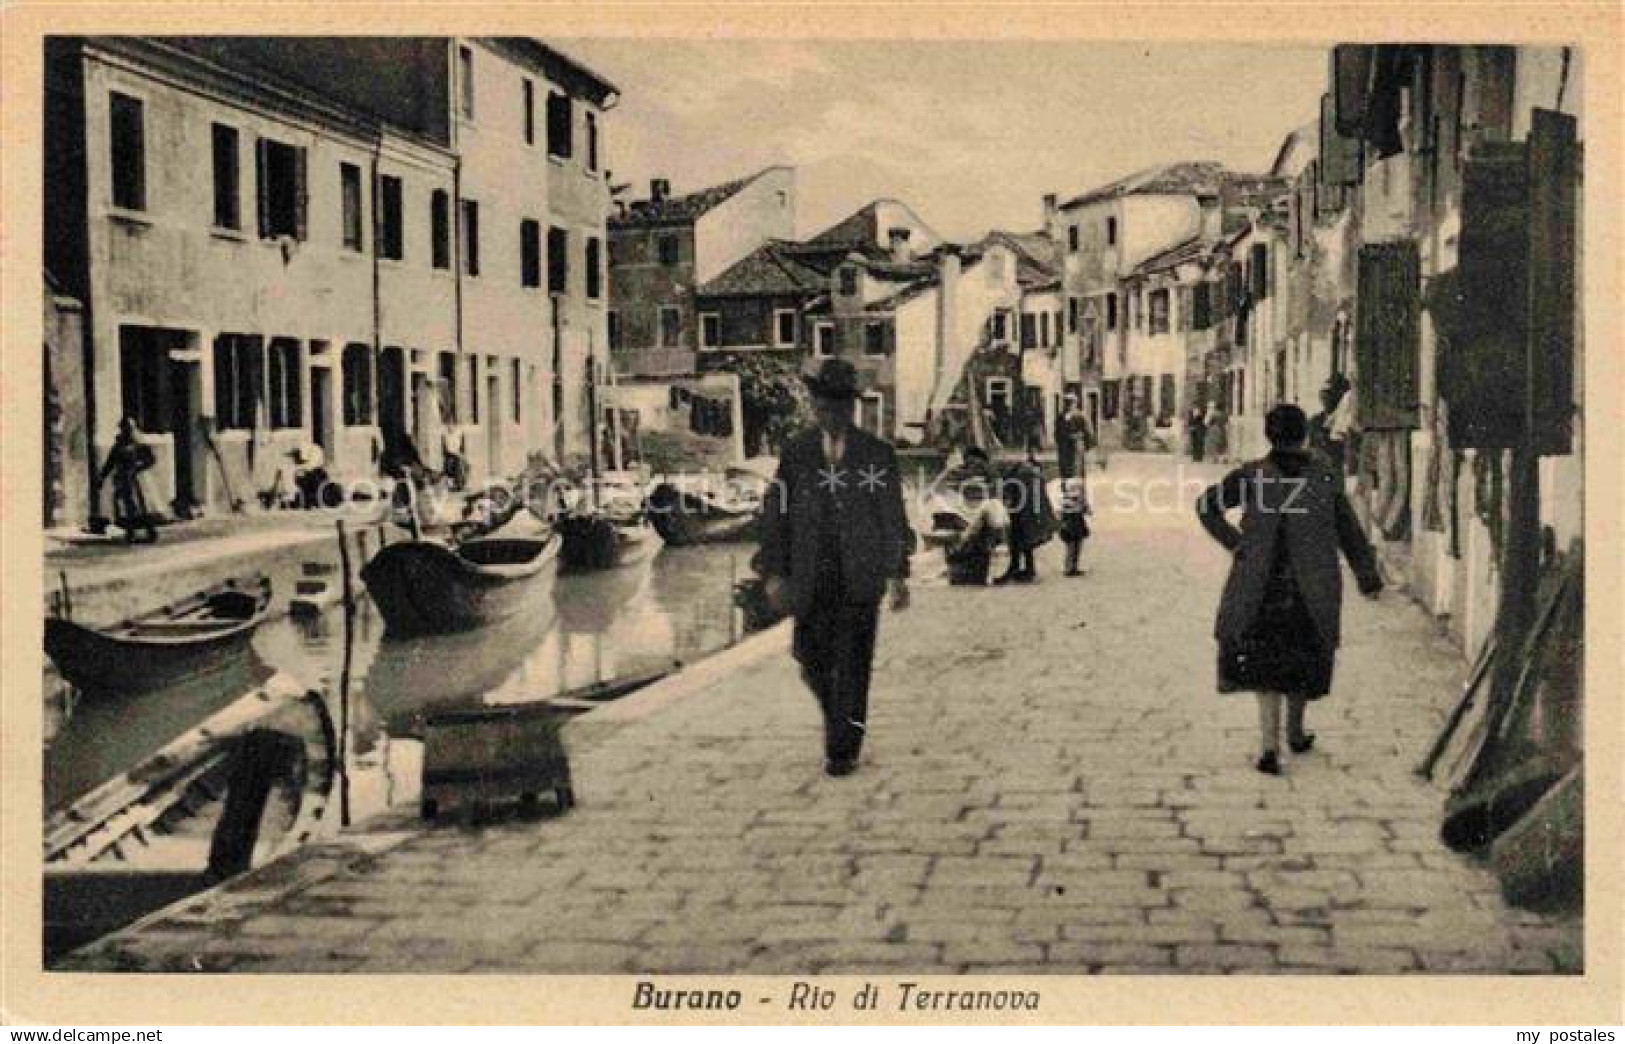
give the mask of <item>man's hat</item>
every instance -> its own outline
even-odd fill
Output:
[[[816,374],[803,375],[804,381],[814,396],[825,398],[856,398],[861,394],[857,371],[848,360],[837,358],[824,360]]]

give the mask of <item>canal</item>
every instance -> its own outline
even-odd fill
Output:
[[[625,678],[643,678],[680,667],[725,647],[742,635],[731,585],[747,574],[752,544],[662,548],[641,562],[610,570],[558,577],[552,593],[516,617],[477,631],[408,640],[386,638],[382,621],[368,600],[360,598],[347,643],[343,608],[336,606],[313,618],[277,617],[255,632],[251,658],[227,672],[128,698],[82,696],[50,672],[46,678],[44,797],[48,824],[77,814],[77,806],[107,790],[109,782],[146,772],[155,753],[241,711],[275,673],[317,692],[331,726],[324,726],[339,784],[313,840],[388,810],[415,809],[419,796],[424,718],[437,711],[540,702]],[[155,817],[156,828],[92,861],[47,862],[47,950],[78,943],[203,884],[201,876],[210,863],[210,843],[224,806],[217,785],[186,797],[183,810]],[[300,816],[297,783],[282,782],[265,808],[259,852],[270,852]],[[50,942],[53,907],[59,926],[55,947]]]

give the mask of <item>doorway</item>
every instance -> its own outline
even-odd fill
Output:
[[[171,412],[169,426],[173,441],[174,495],[171,505],[176,518],[186,519],[195,517],[201,507],[202,477],[199,473],[204,460],[201,450],[201,433],[198,427],[201,415],[201,368],[198,360],[170,358],[168,365],[170,388],[169,400]]]
[[[399,436],[407,431],[405,362],[403,349],[396,347],[384,347],[380,354],[377,380],[380,427],[387,436]]]
[[[335,449],[333,438],[332,415],[332,370],[328,367],[311,366],[310,371],[310,394],[312,414],[312,441],[321,448],[328,464],[332,465]]]
[[[487,450],[486,467],[488,480],[502,474],[501,454],[502,450],[502,405],[500,378],[494,373],[489,373],[487,377],[486,411],[487,427]]]
[[[167,500],[176,517],[191,518],[200,502],[202,455],[196,450],[201,443],[201,369],[196,353],[189,350],[192,338],[186,331],[152,327],[120,326],[119,333],[122,416],[132,419],[142,433],[169,435],[169,480],[167,487],[148,497],[150,508]],[[152,474],[161,476],[165,464],[161,442],[154,446],[158,463]]]

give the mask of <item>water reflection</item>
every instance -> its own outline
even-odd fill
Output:
[[[398,642],[384,638],[380,616],[362,599],[354,616],[347,701],[340,683],[345,662],[345,621],[341,607],[309,619],[278,618],[259,628],[242,672],[171,687],[120,702],[81,698],[51,673],[46,674],[46,807],[59,810],[255,689],[276,669],[323,693],[339,736],[351,820],[417,802],[422,758],[421,739],[423,713],[461,707],[512,705],[538,701],[597,683],[666,669],[725,647],[739,634],[731,596],[732,580],[747,569],[749,545],[664,548],[657,555],[625,568],[559,578],[552,593],[532,611],[475,632]]]

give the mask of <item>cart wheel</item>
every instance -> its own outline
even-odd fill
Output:
[[[423,798],[420,803],[420,814],[422,819],[427,820],[432,820],[437,817],[439,810],[439,806],[436,800],[428,798]]]

